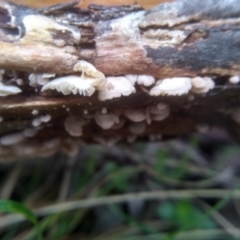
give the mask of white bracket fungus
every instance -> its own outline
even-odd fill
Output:
[[[98,98],[100,101],[104,101],[110,99],[121,97],[122,95],[124,96],[128,96],[131,94],[136,92],[135,88],[134,87],[130,81],[125,77],[120,77],[106,77],[106,83],[102,89],[101,88],[98,94]]]
[[[85,74],[93,78],[98,78],[105,79],[105,77],[103,73],[99,71],[90,63],[86,61],[82,60],[79,61],[74,65],[73,70],[76,72],[82,72],[82,78],[83,76],[83,79]]]
[[[147,86],[145,87],[150,86],[155,83],[155,78],[153,76],[147,75],[139,75],[137,79],[137,83],[140,85]]]
[[[105,129],[109,129],[115,125],[116,124],[120,123],[119,117],[114,114],[103,114],[100,112],[96,112],[94,117],[96,122],[101,128]]]
[[[41,122],[45,122],[46,123],[50,121],[51,119],[51,115],[49,114],[44,115],[40,116],[40,118]]]
[[[168,105],[164,103],[159,103],[155,106],[149,106],[146,111],[147,118],[146,119],[147,123],[150,124],[151,124],[152,119],[154,121],[161,121],[168,117],[170,113],[170,109]]]
[[[149,93],[151,96],[168,95],[178,96],[186,94],[189,92],[192,86],[191,81],[191,79],[186,77],[180,77],[178,78],[169,78],[157,81],[155,85],[150,91]]]
[[[76,95],[78,92],[80,95],[87,96],[92,96],[95,91],[95,89],[101,89],[102,87],[105,83],[105,79],[96,78],[92,78],[88,77],[84,79],[78,76],[71,75],[69,76],[68,76],[57,78],[51,81],[43,87],[41,91],[45,91],[50,89],[55,90],[59,91],[57,92],[61,92],[65,95],[68,95],[72,93]]]
[[[21,92],[23,91],[19,88],[15,86],[8,86],[4,85],[1,81],[0,83],[0,96],[5,96],[17,94]]]
[[[155,83],[155,78],[153,76],[147,75],[135,75],[129,74],[124,76],[132,83],[133,87],[134,86],[136,82],[140,85],[146,86],[146,87],[151,85]]]
[[[123,113],[125,117],[126,117],[130,120],[134,122],[140,122],[146,119],[146,114],[145,109],[141,109],[135,108],[137,109],[127,108],[129,109],[125,109],[124,113]]]
[[[41,74],[31,73],[28,78],[29,78],[29,84],[30,86],[36,88],[34,87],[38,87],[38,85],[42,85],[43,86],[45,85],[49,82],[49,78],[54,77],[55,77],[56,74],[50,73],[45,73]]]
[[[240,81],[240,76],[234,76],[230,77],[228,81],[229,81],[230,84],[238,84]]]
[[[76,137],[80,137],[82,134],[82,126],[87,123],[87,121],[83,119],[82,118],[77,116],[72,115],[68,117],[67,117],[64,123],[65,129],[71,136]]]
[[[22,141],[26,138],[25,137],[22,132],[18,132],[20,133],[15,133],[6,135],[0,138],[0,144],[4,146],[8,146],[13,145]]]
[[[191,79],[192,87],[191,91],[194,93],[198,94],[202,94],[206,93],[210,90],[214,88],[215,84],[213,80],[211,78],[207,77],[196,77]]]

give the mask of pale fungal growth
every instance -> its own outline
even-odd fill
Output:
[[[134,87],[129,80],[125,77],[106,77],[106,83],[104,87],[98,92],[98,98],[100,101],[104,101],[110,99],[117,98],[123,96],[128,96],[131,94],[136,92],[135,88]]]
[[[124,76],[130,81],[133,86],[134,86],[138,79],[138,75],[128,74]]]
[[[157,81],[154,87],[150,90],[149,94],[152,96],[157,96],[161,95],[165,96],[166,95],[178,96],[186,94],[190,91],[192,86],[191,81],[191,79],[186,77],[181,77],[177,78],[169,78]]]
[[[144,133],[146,129],[146,125],[145,122],[134,122],[136,123],[131,123],[129,126],[129,131],[133,134],[139,135],[140,134]]]
[[[30,86],[35,88],[39,86],[37,85],[41,85],[41,86],[45,85],[49,82],[49,78],[53,77],[57,74],[49,73],[38,74],[36,73],[31,73],[29,76],[29,84]]]
[[[213,80],[211,79],[213,78],[207,77],[196,77],[191,79],[192,87],[191,91],[194,93],[198,94],[202,94],[206,93],[210,90],[214,88],[215,84]]]
[[[0,144],[4,146],[8,146],[13,145],[22,141],[26,138],[25,137],[22,132],[18,132],[20,133],[15,133],[6,135],[0,138]]]
[[[0,117],[0,121],[1,123],[4,119],[1,115]]]
[[[147,107],[146,114],[146,120],[148,124],[151,124],[152,120],[155,121],[161,121],[165,119],[169,116],[170,112],[170,110],[169,105],[168,105],[164,103],[159,103],[155,106],[151,106]]]
[[[32,126],[37,127],[41,125],[41,119],[40,118],[36,118],[32,120]]]
[[[140,85],[146,86],[144,87],[150,86],[155,83],[155,78],[153,76],[147,75],[139,75],[137,78],[137,83]]]
[[[119,129],[123,127],[126,121],[126,119],[124,118],[120,118],[119,123],[115,123],[111,128],[111,129],[115,130]]]
[[[65,130],[72,136],[75,137],[80,137],[82,134],[82,126],[87,123],[87,121],[78,116],[70,115],[71,116],[67,117],[64,123]]]
[[[24,83],[23,79],[18,78],[17,80],[16,78],[16,81],[17,85],[21,86],[25,84]]]
[[[103,129],[109,129],[113,127],[115,125],[113,124],[118,124],[120,121],[118,116],[114,114],[103,114],[100,112],[96,112],[94,116],[96,123]]]
[[[240,81],[240,76],[233,76],[228,79],[228,80],[230,84],[238,84]]]
[[[80,31],[60,24],[55,21],[55,20],[45,16],[41,15],[31,14],[29,14],[24,17],[21,21],[25,28],[25,34],[23,40],[28,41],[34,41],[37,39],[41,42],[45,42],[54,44],[58,47],[62,47],[66,45],[67,45],[67,38],[66,41],[65,41],[61,39],[56,39],[55,35],[58,35],[60,31],[61,32],[65,31],[67,32],[69,37],[73,42],[73,43],[78,44],[81,38],[81,36]]]
[[[44,115],[40,116],[40,118],[41,122],[45,122],[46,123],[50,121],[51,119],[51,115],[49,114]]]
[[[74,64],[73,71],[78,72],[82,72],[82,78],[84,78],[85,74],[89,76],[89,77],[96,78],[105,79],[105,77],[103,73],[99,71],[90,63],[86,61],[82,60],[78,61],[75,65]]]
[[[145,109],[139,108],[133,109],[135,108],[129,108],[124,110],[123,115],[130,120],[134,122],[141,122],[146,119],[146,114]]]
[[[38,110],[34,109],[33,111],[32,109],[32,114],[35,115],[37,115],[39,113]]]
[[[87,96],[92,96],[96,89],[98,90],[102,88],[105,83],[105,79],[96,78],[92,78],[88,77],[84,79],[78,76],[71,75],[69,76],[68,76],[57,78],[44,85],[41,91],[52,90],[56,90],[59,92],[63,93],[64,95],[68,95],[72,93],[75,95],[79,93],[80,95]]]
[[[67,112],[71,110],[68,106],[66,109]]]
[[[128,74],[124,76],[130,81],[133,86],[134,86],[136,82],[137,83],[140,85],[142,85],[146,87],[151,85],[155,83],[155,78],[153,76],[147,75],[138,75]]]
[[[105,107],[103,108],[102,109],[102,114],[106,114],[107,112],[107,108]]]
[[[19,88],[15,86],[10,86],[4,85],[1,81],[0,83],[0,96],[4,97],[2,96],[14,95],[19,93],[23,91]]]
[[[28,129],[24,129],[22,133],[24,135],[22,136],[28,137],[32,137],[36,135],[38,131],[38,129],[34,128],[26,128]]]

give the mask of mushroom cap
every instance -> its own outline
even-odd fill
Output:
[[[105,83],[105,80],[103,79],[87,78],[83,79],[80,77],[72,75],[71,75],[69,76],[68,76],[57,78],[49,82],[48,84],[44,85],[41,91],[45,91],[51,89],[55,89],[59,92],[61,92],[65,95],[68,95],[72,93],[76,95],[78,92],[80,95],[87,96],[91,96],[95,91],[95,89]]]
[[[25,137],[22,132],[17,132],[19,133],[14,133],[6,135],[0,138],[0,144],[4,146],[14,145],[15,144],[20,142],[25,139]]]
[[[138,77],[138,75],[128,74],[124,76],[130,81],[133,86],[134,86],[137,81]]]
[[[82,134],[82,127],[86,122],[81,118],[77,116],[71,115],[69,116],[65,119],[64,124],[65,129],[71,136],[76,137],[80,137]]]
[[[87,74],[89,76],[94,78],[98,78],[105,79],[105,77],[103,73],[99,71],[90,63],[86,61],[82,60],[78,61],[74,66],[73,69],[76,73],[78,71],[84,73],[82,74]]]
[[[114,114],[101,114],[103,113],[96,111],[98,112],[96,112],[94,117],[96,122],[101,128],[105,129],[109,129],[115,125],[113,124],[118,124],[120,122],[118,116],[117,116]]]
[[[17,94],[21,92],[23,91],[19,88],[15,86],[10,86],[4,85],[1,81],[0,83],[0,96],[5,96]]]
[[[230,77],[228,81],[230,82],[228,83],[234,84],[238,84],[240,81],[240,76],[233,76],[231,77]]]
[[[213,80],[211,79],[213,78],[205,77],[196,77],[191,79],[192,87],[191,91],[195,93],[200,94],[207,93],[209,90],[214,88],[215,84]]]
[[[138,109],[129,108],[127,109],[125,109],[123,115],[124,113],[124,116],[128,118],[130,120],[134,122],[140,122],[146,119],[146,116],[145,109],[137,108]]]
[[[140,85],[142,85],[146,86],[146,87],[151,85],[155,83],[155,78],[153,76],[147,75],[139,75],[137,79],[137,83]]]
[[[151,89],[149,94],[152,96],[167,95],[171,95],[175,96],[176,95],[180,95],[187,94],[190,90],[192,86],[191,81],[191,79],[186,77],[183,77],[179,78],[169,78],[157,81],[154,87]]]
[[[125,77],[106,77],[106,81],[107,81],[104,87],[100,90],[98,94],[98,98],[100,101],[104,101],[110,99],[121,97],[123,94],[123,96],[127,96],[131,94],[136,92],[135,88],[134,87],[129,80]]]

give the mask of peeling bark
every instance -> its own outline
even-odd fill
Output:
[[[229,78],[233,76],[240,76],[240,6],[238,0],[224,0],[217,3],[212,0],[178,0],[172,3],[165,3],[145,12],[139,5],[111,7],[95,5],[89,5],[88,9],[82,9],[75,7],[78,2],[41,9],[33,9],[4,1],[0,2],[0,69],[4,69],[2,84],[8,85],[16,85],[23,91],[17,95],[0,97],[0,114],[2,120],[0,124],[0,157],[8,159],[52,153],[60,148],[69,153],[74,153],[81,142],[99,142],[107,144],[130,141],[134,139],[147,140],[155,140],[173,137],[192,132],[204,126],[225,128],[239,140],[239,84],[229,83]],[[66,96],[55,91],[41,92],[41,84],[34,87],[29,86],[29,75],[33,73],[37,74],[54,73],[57,77],[82,74],[74,72],[74,66],[80,59],[91,63],[106,76],[145,75],[153,76],[155,80],[178,77],[210,77],[215,82],[215,87],[204,94],[196,94],[193,90],[181,96],[150,96],[149,93],[154,84],[147,86],[135,83],[136,92],[128,96],[123,96],[105,101],[99,101],[96,91],[91,97],[71,94]],[[136,134],[130,131],[132,122],[123,115],[126,108],[134,109],[139,108],[146,110],[150,107],[156,107],[158,103],[165,103],[170,109],[170,115],[164,119],[141,123],[145,131]],[[71,136],[65,129],[64,124],[67,117],[73,115],[84,121],[82,135],[78,137]],[[104,129],[96,123],[96,112],[104,114],[116,114],[119,123],[114,123],[110,129]],[[21,133],[25,136],[19,143],[8,145],[4,143],[5,137],[14,133]],[[30,137],[23,134],[25,129],[36,129],[36,135]],[[38,120],[47,114],[52,116],[48,122]],[[32,123],[35,118],[35,124],[39,121],[39,127]],[[33,114],[34,109],[37,114]]]

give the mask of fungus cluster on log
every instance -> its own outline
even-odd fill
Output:
[[[88,10],[75,7],[77,2],[59,5],[41,9],[33,9],[5,1],[0,2],[0,145],[0,159],[11,159],[52,154],[60,149],[69,154],[74,154],[81,143],[101,143],[109,146],[118,142],[151,141],[170,138],[200,130],[199,126],[217,127],[226,129],[238,140],[240,140],[239,86],[240,78],[240,31],[238,27],[240,20],[240,6],[237,0],[218,2],[216,7],[212,0],[176,0],[175,2],[162,4],[153,9],[146,11],[138,5],[128,6],[108,7],[97,5],[89,5]]]

